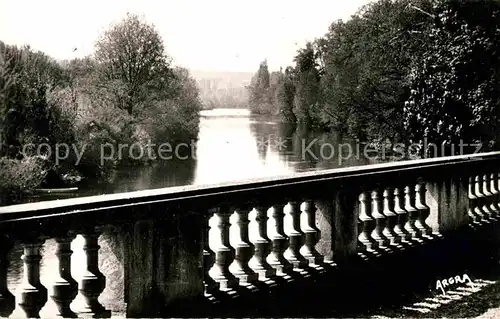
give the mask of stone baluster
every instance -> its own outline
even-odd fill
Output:
[[[362,245],[360,248],[365,251],[373,252],[377,246],[377,244],[371,236],[371,233],[374,228],[374,220],[371,216],[370,209],[371,205],[370,194],[367,192],[362,192],[359,197],[359,215],[360,227],[358,239]]]
[[[475,177],[469,177],[468,189],[469,205],[468,214],[471,222],[471,226],[474,228],[478,227],[482,222],[482,214],[479,203],[479,198],[476,194],[476,188]]]
[[[500,173],[495,173],[492,175],[495,175],[495,179],[496,187],[499,191],[500,193]],[[500,194],[499,192],[499,196],[500,198]]]
[[[430,214],[430,208],[426,205],[425,201],[426,191],[426,187],[425,182],[419,181],[415,186],[416,195],[415,198],[415,207],[418,211],[418,217],[415,222],[415,226],[419,231],[423,238],[432,239],[432,228],[427,225],[426,220]]]
[[[19,288],[20,294],[19,306],[23,309],[28,318],[39,318],[39,313],[47,301],[47,289],[40,283],[40,262],[42,258],[40,254],[40,250],[45,240],[41,238],[31,238],[29,239],[23,240],[22,244],[23,250],[23,254],[22,258],[24,267],[23,272],[23,279]]]
[[[491,208],[495,213],[495,218],[498,219],[500,218],[500,209],[499,196],[500,192],[498,186],[497,178],[497,174],[496,173],[492,173],[491,175],[490,173],[490,188],[492,195],[491,204]]]
[[[9,291],[7,284],[7,279],[9,264],[9,253],[13,246],[13,242],[6,237],[8,236],[0,235],[0,316],[5,318],[10,316],[15,309],[15,298],[13,294]]]
[[[394,211],[397,215],[397,222],[394,229],[395,233],[400,237],[402,243],[411,244],[411,234],[404,228],[408,220],[408,213],[405,209],[405,196],[404,187],[398,185],[394,190],[395,203],[394,204]]]
[[[271,242],[267,234],[267,223],[268,219],[267,212],[267,206],[259,206],[259,205],[254,208],[255,214],[255,218],[253,218],[252,223],[257,226],[257,232],[253,240],[253,243],[255,247],[255,251],[253,256],[249,263],[251,268],[258,274],[260,280],[267,280],[273,278],[276,274],[276,270],[267,262],[267,258],[271,251]]]
[[[386,237],[385,237],[383,232],[386,226],[386,221],[387,223],[386,217],[382,214],[383,208],[383,203],[382,199],[380,195],[381,191],[377,189],[371,193],[372,203],[371,217],[375,220],[375,227],[371,234],[372,238],[377,242],[380,248],[387,248],[391,241]]]
[[[484,195],[483,188],[484,185],[483,180],[483,176],[481,175],[476,175],[474,180],[475,194],[477,201],[476,213],[481,219],[481,223],[486,223],[486,224],[490,223],[490,218],[489,218],[491,213],[488,206],[485,194]]]
[[[58,276],[54,283],[51,297],[57,306],[58,310],[57,316],[65,318],[74,318],[78,316],[71,310],[70,305],[78,293],[78,284],[76,280],[72,278],[71,271],[71,254],[72,256],[71,243],[76,236],[73,232],[68,234],[61,236],[55,238],[57,248],[55,253],[58,261]]]
[[[492,220],[496,220],[496,217],[498,213],[498,209],[496,205],[495,204],[493,189],[491,187],[491,183],[490,174],[484,174],[483,177],[483,193],[485,196],[485,205],[486,205],[489,212],[489,219]]]
[[[301,255],[300,250],[304,242],[304,234],[301,229],[301,211],[300,207],[301,203],[298,201],[290,201],[288,214],[292,220],[292,226],[288,234],[289,238],[289,247],[285,252],[285,256],[295,269],[303,269],[307,267],[308,261]]]
[[[210,211],[205,214],[205,220],[203,226],[203,260],[204,280],[205,294],[210,295],[219,290],[219,283],[212,278],[209,273],[215,262],[215,253],[211,250],[210,245],[210,220],[213,215],[213,211]]]
[[[482,177],[483,184],[482,186],[482,190],[485,197],[484,200],[484,206],[485,204],[487,211],[488,209],[488,219],[493,220],[495,220],[495,217],[498,211],[495,205],[494,204],[493,198],[493,194],[490,187],[490,175],[485,173]]]
[[[92,229],[87,229],[81,234],[84,240],[84,244],[83,248],[86,258],[85,272],[82,278],[79,290],[85,300],[85,304],[79,312],[82,316],[105,317],[110,317],[111,313],[97,300],[106,287],[106,279],[99,269],[99,254],[98,254],[100,247],[97,243],[101,233],[101,228],[90,228]]]
[[[305,214],[304,222],[305,222],[302,226],[302,230],[305,235],[305,242],[300,251],[304,258],[309,261],[309,265],[319,265],[323,263],[323,256],[317,251],[315,247],[319,239],[319,230],[316,225],[316,207],[314,201],[310,200],[306,200],[303,204],[301,208],[303,213]]]
[[[273,246],[272,251],[267,260],[272,267],[276,269],[277,275],[282,275],[289,274],[293,269],[293,265],[284,257],[284,253],[288,247],[289,237],[285,234],[284,227],[284,208],[286,205],[286,203],[277,203],[272,208],[272,217],[274,221],[275,230],[272,239]]]
[[[399,246],[401,242],[401,238],[399,236],[395,231],[395,226],[397,225],[398,215],[394,211],[395,204],[394,191],[392,187],[388,187],[384,189],[383,196],[384,197],[383,204],[383,214],[386,218],[387,222],[383,231],[384,236],[389,239],[391,245]]]
[[[499,218],[500,216],[500,174],[494,173],[492,174],[491,175],[491,182],[493,186],[492,186],[496,191],[495,200],[495,204],[496,202],[499,212]]]
[[[235,250],[230,244],[230,217],[233,212],[225,207],[216,209],[215,213],[218,218],[218,224],[220,239],[219,245],[216,250],[216,259],[213,268],[213,279],[218,282],[221,290],[226,291],[226,290],[237,289],[240,280],[237,278],[230,272],[229,267],[233,261],[235,256]]]
[[[486,174],[482,175],[482,191],[485,196],[485,201],[490,212],[491,210],[492,212],[491,205],[491,201],[493,194],[490,185],[490,176],[489,174]]]
[[[251,207],[243,207],[235,210],[236,214],[232,215],[236,217],[236,225],[238,229],[238,243],[234,245],[235,247],[235,259],[230,268],[231,272],[238,278],[241,285],[246,285],[250,284],[258,279],[258,274],[253,271],[249,266],[249,262],[253,256],[254,248],[249,239],[249,214],[251,210]]]
[[[405,203],[405,208],[408,213],[408,219],[406,225],[405,223],[405,228],[411,236],[411,239],[418,242],[422,241],[422,237],[420,232],[415,224],[419,217],[419,211],[415,207],[415,187],[411,186],[405,186],[405,196],[406,200]]]
[[[496,185],[497,190],[498,188],[499,194],[498,192],[498,197],[497,201],[499,205],[499,209],[500,207],[500,173],[495,173],[493,174],[495,177],[495,182],[494,182]]]

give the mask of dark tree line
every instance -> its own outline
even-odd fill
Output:
[[[497,140],[499,121],[498,107],[500,56],[500,2],[492,0],[471,1],[449,0],[380,0],[364,6],[350,20],[333,22],[324,36],[308,44],[298,52],[292,67],[287,67],[284,71],[269,73],[266,62],[262,63],[249,88],[250,106],[255,113],[280,114],[285,120],[346,133],[362,139],[399,141],[420,143],[425,139],[429,142],[439,143],[461,139],[466,142]],[[271,86],[273,76],[277,81]]]

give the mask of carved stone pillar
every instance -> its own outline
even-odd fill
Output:
[[[254,250],[253,246],[249,239],[249,212],[251,211],[251,207],[237,208],[235,216],[237,217],[236,225],[238,229],[238,242],[235,246],[235,259],[230,269],[235,276],[239,278],[239,284],[246,285],[258,280],[258,274],[253,271],[249,266],[249,261],[251,260]]]
[[[477,212],[480,217],[481,215],[481,222],[484,223],[491,223],[491,216],[492,212],[491,212],[488,204],[486,195],[483,188],[484,186],[483,176],[478,174],[475,178],[475,194],[477,198],[478,207],[477,208]]]
[[[496,187],[496,188],[499,192],[498,193],[498,197],[497,202],[500,209],[500,173],[494,173],[491,175],[495,177],[493,182],[495,183]]]
[[[7,238],[7,236],[0,234],[0,317],[9,317],[15,309],[15,298],[13,294],[8,290],[7,282],[7,278],[9,265],[9,253],[13,246],[13,242]]]
[[[383,233],[384,236],[389,239],[391,245],[399,246],[401,242],[401,238],[399,236],[395,231],[395,227],[397,224],[398,219],[398,215],[394,211],[395,204],[394,191],[392,187],[388,187],[384,189],[383,195],[384,199],[383,204],[383,214],[387,220]]]
[[[307,267],[308,261],[301,255],[300,250],[304,242],[304,234],[301,229],[300,222],[301,213],[300,206],[301,203],[297,201],[290,201],[289,204],[290,209],[288,213],[292,220],[292,228],[288,234],[289,238],[289,247],[285,252],[285,256],[290,263],[292,264],[294,268],[303,269]]]
[[[492,174],[496,177],[495,179],[496,187],[499,191],[499,198],[500,196],[500,173],[496,173]],[[500,198],[499,199],[500,201]]]
[[[489,178],[490,182],[490,190],[492,194],[491,203],[491,210],[495,212],[494,218],[499,219],[500,215],[499,196],[500,192],[498,186],[497,177],[497,173],[492,173],[494,174],[490,174]]]
[[[210,226],[209,222],[211,217],[213,216],[213,211],[206,213],[204,217],[203,230],[203,234],[202,238],[203,242],[203,260],[204,280],[205,294],[212,294],[219,289],[219,284],[210,276],[209,271],[213,266],[215,262],[215,253],[211,249],[209,243],[210,243],[209,236]]]
[[[482,224],[482,216],[483,214],[480,205],[480,198],[476,194],[476,180],[475,176],[471,176],[473,177],[469,177],[468,188],[469,206],[468,213],[470,220],[472,228],[476,228]]]
[[[257,226],[258,231],[253,241],[255,247],[255,251],[253,256],[249,263],[251,268],[257,273],[259,274],[259,279],[264,280],[270,279],[276,275],[276,270],[267,262],[267,258],[271,250],[271,242],[267,235],[267,223],[268,219],[267,214],[267,207],[259,206],[255,206],[255,219],[251,222]]]
[[[404,228],[409,232],[413,241],[422,242],[422,236],[415,224],[419,217],[419,211],[415,207],[415,186],[405,186],[405,196],[406,200],[405,204],[405,208],[408,213],[408,220]]]
[[[481,189],[484,196],[484,204],[485,208],[488,212],[488,218],[491,222],[495,220],[495,216],[498,212],[496,206],[494,205],[493,198],[493,193],[491,192],[490,183],[490,174],[486,174],[482,176],[482,185]]]
[[[316,249],[315,247],[319,239],[319,231],[316,225],[316,209],[314,201],[310,200],[306,200],[303,204],[301,208],[303,208],[302,212],[306,215],[305,222],[303,226],[302,225],[302,230],[305,234],[305,243],[300,252],[309,263],[309,265],[319,265],[323,263],[323,258]]]
[[[411,234],[404,228],[408,220],[408,213],[405,209],[405,196],[404,187],[399,186],[394,189],[395,203],[394,210],[397,215],[397,222],[394,229],[395,233],[400,237],[403,243],[411,243]]]
[[[22,242],[23,252],[22,260],[24,265],[23,280],[19,288],[21,292],[20,295],[19,305],[24,311],[28,318],[39,318],[39,313],[47,301],[47,289],[40,283],[40,263],[41,259],[40,250],[45,240],[40,238],[30,238]]]
[[[372,205],[371,216],[375,221],[375,228],[371,234],[372,238],[377,242],[380,248],[387,248],[390,242],[390,241],[384,234],[384,230],[386,226],[387,218],[382,214],[383,208],[383,204],[381,196],[381,191],[377,189],[371,193],[372,201]]]
[[[371,252],[373,252],[377,246],[377,242],[371,237],[371,233],[375,227],[374,226],[374,220],[371,216],[370,209],[371,203],[370,194],[367,192],[362,192],[359,197],[359,214],[360,228],[358,239],[362,245],[361,250],[365,250]]]
[[[71,244],[72,240],[76,237],[74,233],[70,233],[65,236],[60,236],[55,238],[57,247],[56,250],[56,256],[58,260],[58,276],[55,281],[53,286],[53,290],[51,297],[57,306],[59,311],[57,315],[64,318],[74,318],[78,316],[71,310],[70,305],[75,298],[78,292],[78,284],[75,279],[72,278],[71,271],[71,254],[72,256]]]
[[[275,204],[272,208],[272,216],[274,220],[275,229],[274,234],[272,237],[272,251],[267,260],[272,267],[276,269],[277,275],[282,275],[289,274],[293,269],[293,265],[284,257],[284,253],[288,247],[288,243],[289,239],[284,230],[284,208],[286,205],[286,203]]]
[[[426,191],[425,182],[418,182],[415,187],[416,195],[415,207],[418,211],[418,218],[415,222],[415,226],[419,231],[422,236],[428,239],[432,239],[432,228],[427,225],[426,220],[430,214],[430,208],[426,205],[425,200],[425,196]]]
[[[230,272],[229,267],[233,261],[235,256],[235,250],[230,244],[230,216],[234,213],[226,207],[218,208],[215,213],[218,218],[218,224],[220,239],[219,246],[217,247],[215,252],[216,256],[216,260],[213,269],[213,279],[218,282],[222,291],[226,290],[237,289],[239,285],[239,279],[237,278]]]
[[[85,301],[85,305],[79,312],[82,316],[103,317],[110,317],[111,313],[97,300],[104,290],[106,285],[106,279],[99,269],[99,256],[98,252],[100,248],[98,242],[101,232],[100,228],[93,228],[85,231],[82,235],[84,239],[84,244],[83,249],[86,256],[86,268],[81,281],[81,285],[79,290]]]

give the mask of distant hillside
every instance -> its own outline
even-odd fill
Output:
[[[248,95],[245,86],[249,85],[253,74],[249,72],[219,72],[209,71],[191,70],[190,73],[197,82],[200,89],[200,95],[205,108],[209,109],[214,108],[248,108]]]

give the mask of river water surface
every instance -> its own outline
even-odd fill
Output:
[[[344,138],[334,133],[315,132],[304,128],[280,122],[272,117],[251,115],[247,109],[215,109],[202,111],[199,130],[198,141],[180,147],[181,153],[177,158],[174,153],[171,159],[159,160],[153,165],[145,167],[118,170],[109,183],[88,187],[71,196],[79,196],[123,192],[157,188],[188,185],[211,184],[252,178],[290,174],[296,172],[327,169],[367,164],[379,161],[353,156],[348,157],[347,144],[351,145],[352,153],[356,153],[356,140]],[[182,158],[185,150],[194,143],[195,155],[186,159]],[[339,149],[344,151],[339,154]]]

